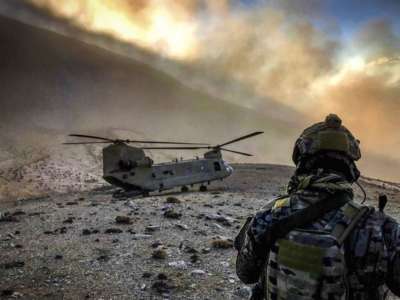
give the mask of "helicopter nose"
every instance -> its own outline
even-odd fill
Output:
[[[229,174],[229,175],[233,173],[233,168],[231,166],[227,166],[226,169]]]

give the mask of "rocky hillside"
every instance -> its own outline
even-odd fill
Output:
[[[0,240],[0,297],[27,299],[245,299],[249,291],[235,276],[235,252],[232,246],[232,240],[245,218],[264,205],[268,199],[282,192],[293,168],[274,165],[250,165],[235,165],[235,173],[223,183],[212,183],[208,192],[197,192],[196,188],[187,193],[153,194],[146,198],[128,199],[116,199],[112,197],[113,190],[108,187],[97,188],[88,192],[67,193],[1,205]],[[389,197],[388,212],[398,219],[400,207],[400,185],[364,178],[361,182],[367,191],[369,205],[376,205],[377,194],[385,192]],[[358,200],[362,198],[356,187]]]

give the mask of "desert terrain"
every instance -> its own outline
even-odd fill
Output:
[[[0,295],[5,298],[36,299],[246,299],[250,290],[235,276],[235,251],[232,246],[232,240],[246,217],[252,214],[270,199],[284,191],[287,180],[294,169],[286,166],[262,164],[234,164],[235,173],[224,182],[210,184],[208,192],[198,192],[198,187],[194,187],[187,194],[176,191],[152,194],[145,198],[113,198],[115,188],[98,181],[97,186],[88,191],[50,194],[46,196],[1,203],[0,242]],[[377,206],[377,194],[386,193],[390,198],[386,211],[397,218],[400,210],[400,185],[367,178],[362,178],[361,183],[367,191],[369,205]],[[362,198],[361,192],[355,187],[358,200]]]

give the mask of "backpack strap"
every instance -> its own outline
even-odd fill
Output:
[[[329,195],[317,201],[287,217],[280,219],[277,223],[273,224],[269,230],[265,231],[264,235],[261,239],[265,242],[261,245],[256,245],[255,250],[258,254],[258,256],[262,257],[266,256],[266,252],[269,252],[271,246],[279,239],[284,237],[292,230],[313,222],[325,214],[341,207],[352,200],[351,195],[344,191],[340,191]]]
[[[345,217],[349,221],[345,222],[338,222],[333,229],[332,235],[335,236],[339,244],[342,245],[346,239],[353,230],[357,224],[364,215],[369,212],[370,209],[366,206],[360,205],[353,201],[350,201],[344,205],[342,209]]]

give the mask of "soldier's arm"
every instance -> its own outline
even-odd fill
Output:
[[[265,221],[270,211],[265,211],[263,212],[259,212],[249,223],[244,237],[241,244],[239,246],[236,264],[236,272],[240,280],[247,284],[257,283],[268,257],[269,250],[267,245],[262,245],[257,239],[257,235],[265,232],[269,227],[269,223]]]
[[[384,226],[385,243],[388,249],[390,256],[388,264],[388,272],[387,276],[386,283],[391,292],[400,298],[400,226],[393,218],[388,218]]]

